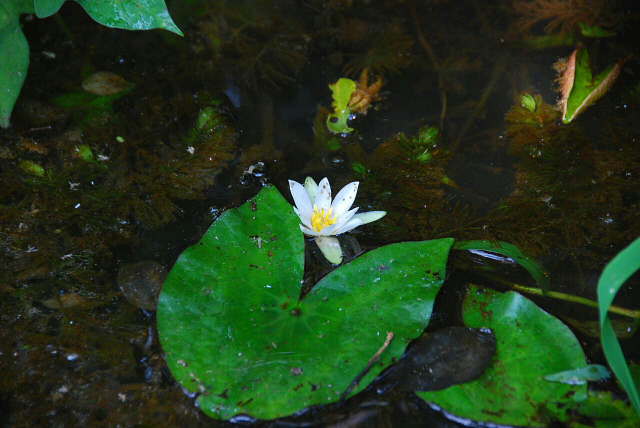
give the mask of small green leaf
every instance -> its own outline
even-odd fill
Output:
[[[521,43],[525,46],[532,49],[540,50],[557,47],[567,46],[571,46],[575,44],[575,39],[572,35],[565,36],[557,34],[559,35],[548,35],[532,37],[529,37],[522,40]]]
[[[625,359],[608,315],[608,311],[618,291],[629,277],[640,269],[640,238],[637,239],[615,256],[613,260],[607,264],[599,279],[597,288],[600,319],[601,340],[605,356],[612,370],[626,391],[632,404],[636,411],[640,416],[640,397],[635,383]]]
[[[82,144],[74,147],[74,155],[78,158],[87,162],[90,162],[94,160],[94,156],[92,151],[90,147],[86,144]]]
[[[578,25],[580,29],[581,34],[586,37],[598,38],[605,37],[612,37],[616,35],[614,32],[606,30],[601,27],[596,25],[590,26],[582,22],[579,22]]]
[[[327,151],[332,151],[339,150],[341,147],[339,140],[335,137],[333,137],[326,142],[325,149]]]
[[[29,63],[29,46],[20,26],[19,18],[21,14],[34,13],[33,0],[2,0],[0,4],[0,51],[1,55],[0,64],[0,127],[5,128],[9,126],[11,113],[18,97],[27,74]]]
[[[524,93],[520,98],[520,100],[521,106],[531,112],[535,112],[537,105],[535,98],[529,94]]]
[[[575,402],[586,398],[587,385],[570,385],[545,381],[544,376],[586,365],[585,356],[576,337],[564,324],[518,293],[512,292],[500,293],[471,286],[465,297],[462,310],[464,323],[467,327],[491,329],[496,339],[496,352],[493,362],[481,376],[473,381],[439,391],[417,392],[419,396],[458,417],[485,423],[522,426],[547,426],[556,420],[565,421],[571,416],[569,406]]]
[[[259,419],[271,419],[292,414],[310,406],[336,402],[384,343],[388,332],[394,332],[393,340],[350,394],[354,394],[366,387],[377,375],[402,355],[408,343],[420,335],[429,322],[435,297],[444,280],[446,263],[453,239],[394,244],[368,252],[329,273],[300,301],[300,293],[304,264],[304,239],[292,207],[274,187],[266,187],[248,203],[227,211],[215,221],[199,242],[182,253],[166,279],[159,299],[157,317],[158,332],[168,366],[176,380],[188,391],[199,393],[198,406],[209,416],[225,420],[242,413]]]
[[[164,0],[76,0],[95,21],[108,27],[125,29],[130,30],[138,30],[163,29],[173,32],[181,36],[183,35],[179,28],[175,24],[171,18],[166,7]]]
[[[367,169],[362,163],[358,162],[353,162],[351,165],[352,169],[357,176],[365,178],[368,174],[368,170]]]
[[[44,177],[45,173],[44,168],[40,165],[31,161],[26,160],[22,160],[19,164],[20,169],[21,169],[28,174],[38,177]]]
[[[36,16],[39,18],[45,18],[50,16],[58,12],[61,7],[66,0],[34,0],[34,5]]]
[[[453,248],[457,250],[466,250],[475,251],[473,250],[487,251],[503,255],[508,257],[525,268],[544,292],[550,291],[550,274],[544,267],[532,259],[524,255],[516,245],[500,241],[494,242],[483,240],[477,240],[475,241],[458,241],[454,244]]]
[[[349,133],[353,131],[353,129],[348,127],[347,121],[351,113],[348,103],[356,87],[356,83],[352,80],[347,78],[340,78],[336,83],[328,85],[332,93],[332,104],[334,111],[328,115],[326,123],[328,128],[335,133]]]
[[[586,365],[586,366],[549,375],[544,377],[547,381],[558,382],[573,385],[581,385],[586,383],[589,381],[601,381],[610,378],[610,373],[605,366],[596,364]]]

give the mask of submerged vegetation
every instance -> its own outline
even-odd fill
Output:
[[[545,0],[475,3],[453,8],[451,2],[280,1],[190,1],[166,3],[185,38],[162,32],[124,32],[88,24],[85,12],[71,1],[53,18],[16,20],[32,46],[29,75],[13,112],[11,128],[0,131],[0,176],[5,187],[0,199],[0,320],[0,423],[18,427],[37,424],[203,424],[194,397],[206,414],[229,419],[240,413],[270,419],[324,403],[288,418],[286,422],[332,424],[362,418],[363,423],[435,423],[443,418],[426,403],[440,403],[449,413],[489,423],[537,425],[561,421],[571,426],[599,424],[611,409],[617,421],[633,424],[635,417],[625,395],[638,362],[637,275],[619,286],[604,347],[610,348],[616,334],[631,368],[622,390],[613,379],[569,386],[535,378],[537,402],[521,403],[525,419],[510,419],[509,412],[493,417],[480,406],[460,410],[447,404],[488,385],[497,368],[488,361],[475,368],[476,386],[454,380],[455,364],[444,366],[447,396],[423,386],[432,380],[416,336],[446,338],[463,347],[451,325],[494,330],[477,348],[464,341],[464,354],[502,359],[512,346],[525,356],[535,354],[546,341],[520,340],[534,325],[550,337],[564,337],[571,347],[549,347],[546,377],[593,363],[606,365],[597,310],[576,304],[595,305],[598,278],[608,261],[640,235],[640,128],[637,123],[640,101],[636,39],[640,16],[625,12],[624,2]],[[300,233],[288,198],[287,180],[301,181],[327,177],[337,189],[355,180],[361,183],[355,206],[364,212],[384,210],[387,216],[338,239],[337,269],[324,259],[317,244]],[[419,285],[383,298],[385,288],[402,282],[403,274],[392,263],[419,264],[418,258],[431,251],[435,268],[408,268],[416,283],[427,274],[434,285],[430,296],[419,295]],[[573,56],[582,71],[560,95],[554,94],[554,62]],[[516,305],[529,326],[503,325],[497,320],[507,304]],[[509,362],[503,382],[513,388],[525,376],[517,362]],[[273,395],[264,379],[275,366],[287,391]],[[245,389],[229,387],[238,361],[246,361]],[[170,270],[158,312],[159,339],[153,312],[165,272]],[[204,321],[212,323],[204,339],[183,332],[183,325],[197,330]],[[238,336],[244,327],[262,345],[249,349]],[[394,371],[423,374],[409,383],[391,379]],[[508,389],[494,381],[496,399],[509,403]],[[453,362],[456,351],[443,345],[439,360]],[[198,317],[175,306],[173,300],[190,304]],[[371,281],[366,287],[357,282],[365,270]],[[249,270],[234,277],[229,265]],[[544,404],[568,399],[563,409]],[[172,376],[195,396],[185,396]],[[305,348],[299,361],[286,359]],[[224,359],[210,351],[224,347]],[[346,368],[335,381],[337,365]]]

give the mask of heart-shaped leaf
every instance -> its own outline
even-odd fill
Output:
[[[586,399],[586,385],[570,385],[544,380],[545,376],[586,365],[585,356],[576,337],[562,322],[545,312],[528,299],[515,292],[500,293],[481,289],[471,286],[463,302],[463,319],[467,326],[477,328],[485,327],[492,330],[496,339],[496,351],[493,362],[481,376],[473,381],[443,390],[416,393],[422,398],[457,416],[475,421],[505,425],[530,426],[545,426],[556,420],[565,421],[569,415],[567,407],[575,401]]]
[[[246,414],[259,419],[271,419],[292,414],[309,406],[337,401],[383,345],[388,332],[393,332],[393,339],[350,394],[354,394],[366,386],[386,367],[403,354],[407,344],[419,335],[428,324],[435,297],[444,279],[446,262],[453,239],[394,244],[371,251],[338,268],[322,279],[303,300],[299,301],[304,259],[304,242],[293,209],[274,187],[266,187],[248,203],[224,213],[209,229],[199,242],[182,253],[166,279],[159,299],[157,316],[158,330],[167,363],[174,377],[189,391],[199,393],[198,405],[209,416],[227,420],[237,414]]]
[[[566,124],[572,121],[576,116],[603,96],[619,76],[624,60],[620,60],[615,64],[610,66],[595,77],[592,76],[591,69],[591,65],[587,49],[580,45],[570,56],[561,78],[561,95],[560,104],[562,111],[562,121]]]

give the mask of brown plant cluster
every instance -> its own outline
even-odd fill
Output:
[[[606,28],[611,28],[616,25],[618,18],[614,10],[615,2],[604,0],[514,0],[511,8],[513,13],[517,18],[511,26],[512,32],[526,35],[535,30],[542,30],[547,34],[559,34],[565,36],[576,34],[579,29],[578,23],[582,23],[591,26],[597,25]]]
[[[500,233],[497,238],[516,243],[531,253],[539,255],[564,248],[565,254],[555,254],[561,258],[570,255],[584,267],[599,269],[604,255],[610,256],[619,250],[621,243],[630,242],[636,237],[640,224],[638,193],[640,186],[632,177],[640,173],[639,150],[631,139],[613,135],[603,135],[604,144],[597,145],[577,127],[559,125],[556,111],[536,95],[536,108],[533,112],[520,105],[514,105],[505,117],[506,129],[509,140],[509,151],[516,161],[516,175],[515,188],[511,195],[502,201],[501,208],[492,213],[493,221]]]

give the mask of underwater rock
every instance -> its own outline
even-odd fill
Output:
[[[87,304],[88,300],[81,296],[77,294],[71,293],[67,293],[58,297],[54,297],[41,301],[44,306],[51,309],[63,309],[70,308],[78,306],[83,306]]]
[[[112,95],[122,92],[127,86],[126,81],[120,76],[111,72],[96,72],[84,80],[81,85],[84,90],[92,94],[101,96]]]
[[[390,371],[387,378],[391,387],[395,386],[404,391],[431,391],[444,389],[450,386],[470,381],[482,374],[490,362],[495,351],[496,342],[493,334],[489,331],[454,326],[429,333],[421,336],[405,354],[396,367]]]
[[[25,97],[25,98],[20,99],[14,111],[14,115],[25,121],[25,124],[30,127],[44,127],[62,123],[68,119],[69,115],[65,110],[57,106],[52,105],[36,100],[30,99]]]
[[[161,265],[152,261],[145,261],[125,265],[118,271],[117,283],[127,300],[134,305],[142,309],[150,311],[155,311],[157,305],[158,297],[167,273],[166,269]]]

